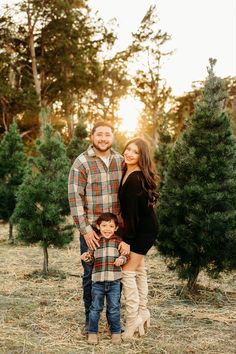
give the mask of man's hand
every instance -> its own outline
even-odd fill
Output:
[[[98,241],[99,237],[94,230],[84,235],[84,238],[86,243],[88,247],[89,248],[94,250],[99,246],[99,242]]]
[[[120,251],[121,255],[128,255],[130,252],[130,245],[126,243],[123,241],[119,244],[118,249]]]

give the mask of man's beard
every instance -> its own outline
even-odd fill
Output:
[[[110,150],[110,149],[112,146],[112,144],[108,145],[107,144],[105,148],[101,148],[96,144],[93,142],[93,147],[100,152],[105,152],[109,150]]]

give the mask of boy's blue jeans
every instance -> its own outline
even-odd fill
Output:
[[[120,312],[120,288],[121,284],[119,279],[114,281],[94,282],[92,284],[92,302],[90,307],[89,316],[89,324],[88,333],[98,333],[98,327],[100,316],[104,306],[104,300],[106,297],[106,314],[107,318],[110,328],[111,334],[117,333],[121,333]]]

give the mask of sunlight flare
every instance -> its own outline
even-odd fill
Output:
[[[128,135],[130,136],[134,134],[138,126],[138,122],[141,111],[143,107],[143,104],[139,101],[135,99],[132,97],[126,97],[120,101],[119,109],[118,110],[118,114],[122,121],[120,126],[120,130],[124,132]]]

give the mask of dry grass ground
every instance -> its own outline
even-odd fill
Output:
[[[218,280],[210,280],[202,273],[199,279],[200,288],[198,294],[192,295],[186,294],[182,283],[174,274],[167,270],[165,264],[153,249],[147,257],[147,263],[149,270],[150,307],[152,319],[151,326],[145,336],[117,346],[112,345],[107,330],[104,314],[102,315],[99,335],[100,339],[99,345],[95,346],[88,345],[84,336],[80,333],[83,323],[83,305],[81,297],[81,267],[79,259],[79,243],[75,240],[68,248],[60,250],[54,249],[49,249],[49,265],[52,273],[50,277],[46,278],[40,275],[42,264],[42,251],[38,246],[28,247],[21,245],[9,245],[6,241],[6,227],[0,226],[0,258],[1,270],[0,293],[0,354],[11,354],[30,353],[35,354],[86,354],[90,353],[101,354],[144,354],[169,353],[173,354],[194,353],[222,353],[227,354],[236,352],[236,274],[224,275]],[[122,305],[122,314],[124,309]]]

